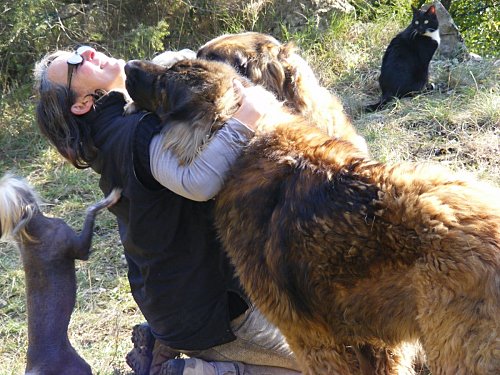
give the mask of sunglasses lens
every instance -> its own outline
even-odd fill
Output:
[[[69,90],[71,88],[71,84],[73,72],[84,60],[84,58],[82,54],[88,51],[92,51],[95,52],[95,51],[92,47],[88,46],[81,46],[67,59],[68,69],[67,86]]]
[[[77,65],[81,63],[83,61],[83,57],[78,54],[73,54],[67,59],[67,63],[71,65]]]
[[[80,46],[76,51],[76,54],[79,55],[80,55],[88,51],[94,51],[94,48],[93,48],[89,46],[83,45],[84,46]]]

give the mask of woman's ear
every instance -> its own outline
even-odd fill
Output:
[[[82,99],[82,100],[75,103],[71,106],[71,112],[75,115],[83,115],[87,113],[88,113],[93,106],[94,102],[92,97],[86,96],[86,97]]]

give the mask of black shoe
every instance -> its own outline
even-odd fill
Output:
[[[153,356],[152,354],[155,340],[147,323],[143,323],[134,326],[131,339],[135,347],[127,354],[126,359],[127,364],[130,366],[136,375],[148,375]]]

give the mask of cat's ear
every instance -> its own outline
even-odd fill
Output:
[[[414,16],[418,13],[418,9],[416,8],[412,5],[411,4],[411,8]]]
[[[436,11],[435,6],[433,5],[431,5],[426,12],[426,13],[431,15],[435,15]]]

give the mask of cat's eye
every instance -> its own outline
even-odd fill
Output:
[[[418,25],[419,23],[419,21],[415,21],[415,24]]]
[[[427,24],[429,21],[428,20],[424,20],[424,24]]]

